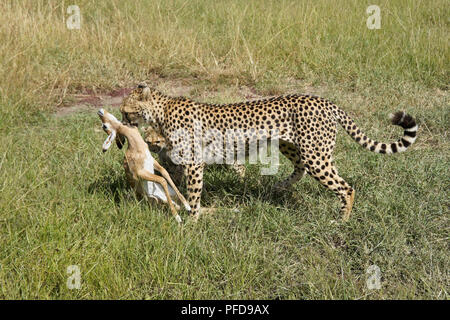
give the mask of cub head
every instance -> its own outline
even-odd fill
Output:
[[[120,107],[120,110],[122,114],[122,123],[134,126],[138,126],[142,124],[147,124],[157,128],[157,117],[159,110],[158,98],[160,94],[155,90],[151,88],[144,82],[138,85],[123,101]]]
[[[148,144],[150,151],[157,153],[158,153],[163,149],[167,147],[166,140],[159,132],[155,130],[151,127],[149,127],[144,130],[144,134],[145,138],[144,139],[147,144]]]

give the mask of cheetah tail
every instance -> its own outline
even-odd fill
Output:
[[[373,140],[368,137],[359,129],[351,118],[342,110],[338,109],[337,118],[340,124],[355,141],[363,147],[371,151],[378,153],[389,154],[403,152],[411,145],[415,142],[418,126],[413,117],[402,111],[399,111],[390,115],[392,124],[400,126],[404,129],[404,134],[402,138],[395,142],[391,143],[381,143]]]

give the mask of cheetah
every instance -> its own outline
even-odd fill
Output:
[[[198,217],[200,210],[200,201],[203,184],[203,172],[206,163],[199,154],[202,146],[207,146],[212,143],[211,137],[215,134],[201,134],[205,132],[212,132],[224,136],[227,130],[236,130],[235,138],[247,145],[255,141],[261,141],[265,139],[278,139],[280,152],[292,162],[295,170],[280,185],[286,188],[297,182],[307,173],[333,192],[339,197],[341,204],[342,221],[347,221],[350,217],[356,191],[338,174],[332,155],[335,145],[338,122],[353,139],[364,148],[375,153],[390,154],[403,152],[415,142],[418,126],[413,117],[400,110],[391,116],[392,124],[404,128],[404,134],[398,141],[390,143],[382,143],[369,138],[344,111],[330,101],[316,96],[293,94],[246,102],[219,105],[196,102],[185,97],[170,97],[141,82],[123,101],[120,108],[124,122],[135,126],[147,124],[163,136],[171,159],[180,159],[187,179],[188,202],[192,209],[191,213]],[[214,148],[220,153],[223,149],[217,143]],[[200,138],[200,147],[194,143]],[[182,150],[192,150],[187,154]]]

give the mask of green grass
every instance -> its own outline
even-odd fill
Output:
[[[0,56],[0,188],[0,298],[57,299],[75,298],[166,299],[276,299],[449,299],[449,272],[449,122],[449,5],[444,1],[378,1],[382,14],[382,29],[367,30],[365,9],[371,3],[344,1],[337,3],[322,1],[227,1],[220,3],[209,1],[143,1],[138,3],[117,1],[77,1],[83,15],[82,30],[66,30],[63,20],[68,3],[53,1],[5,1],[1,3]],[[420,126],[417,143],[406,153],[393,156],[379,155],[364,151],[340,129],[335,156],[340,175],[356,189],[356,201],[350,222],[341,224],[337,197],[307,176],[288,193],[273,193],[271,185],[290,173],[292,167],[283,157],[277,176],[260,176],[258,166],[247,165],[248,178],[243,184],[233,171],[215,165],[206,171],[202,205],[218,207],[218,212],[194,222],[183,213],[184,225],[178,226],[165,207],[150,206],[137,200],[132,190],[128,188],[121,165],[123,153],[115,148],[103,155],[100,149],[105,137],[95,112],[56,117],[51,112],[70,102],[73,94],[88,90],[105,91],[159,76],[162,90],[169,91],[174,80],[187,82],[194,98],[217,102],[245,100],[242,88],[248,88],[260,95],[308,91],[330,99],[347,111],[369,136],[383,142],[397,139],[402,132],[388,124],[387,114],[403,108],[416,117]],[[381,269],[382,289],[368,290],[366,268],[375,264]],[[68,265],[80,266],[82,289],[70,290],[66,287]]]

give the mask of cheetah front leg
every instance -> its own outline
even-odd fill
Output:
[[[193,215],[194,219],[198,219],[200,212],[200,208],[201,194],[203,186],[203,178],[204,164],[189,164],[184,167],[187,186],[188,200],[187,198],[189,204],[191,208],[191,214]]]

